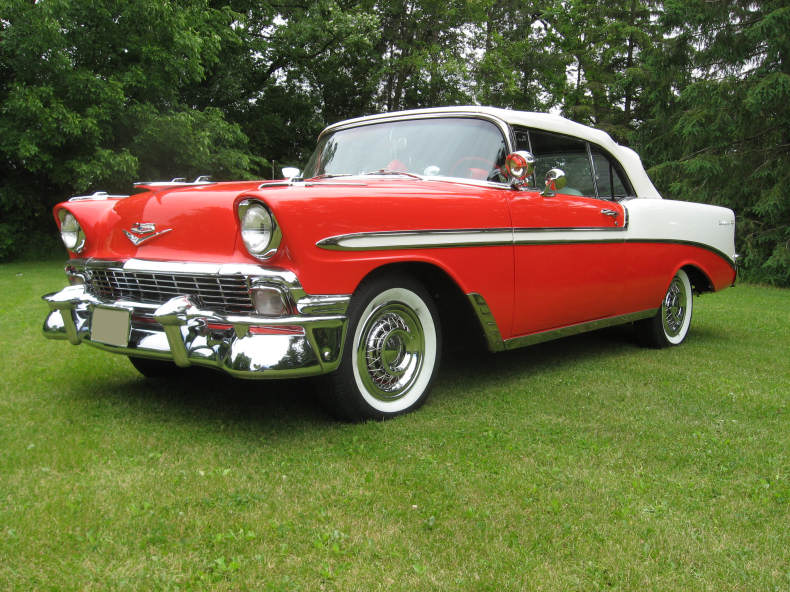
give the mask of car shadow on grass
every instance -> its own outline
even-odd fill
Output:
[[[153,414],[174,415],[197,420],[215,420],[255,425],[278,424],[328,425],[337,422],[322,404],[321,394],[326,387],[323,378],[260,381],[235,379],[220,372],[198,367],[184,369],[167,378],[144,378],[131,368],[121,376],[116,375],[115,384],[102,390],[102,397],[116,398],[119,403],[132,404],[138,409]],[[504,381],[525,379],[549,371],[570,372],[582,365],[593,363],[602,367],[622,367],[623,358],[637,359],[644,350],[638,344],[632,326],[619,326],[503,352],[491,353],[482,346],[463,347],[455,343],[445,348],[434,390],[434,397],[464,397],[463,392],[492,390]],[[690,336],[694,343],[717,340],[717,330],[699,328]]]
[[[312,380],[286,380],[256,381],[235,379],[222,373],[203,368],[187,368],[168,378],[148,378],[133,374],[120,384],[121,388],[104,391],[105,396],[116,396],[122,399],[132,398],[138,407],[142,406],[154,413],[174,414],[185,418],[190,417],[200,420],[207,419],[239,423],[262,424],[268,422],[277,423],[285,420],[289,423],[324,424],[332,421],[318,402],[319,386]]]

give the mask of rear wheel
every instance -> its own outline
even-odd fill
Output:
[[[673,278],[662,301],[661,306],[655,316],[639,322],[637,328],[641,342],[645,345],[650,347],[661,348],[680,344],[684,341],[688,333],[692,317],[693,304],[691,283],[686,272],[681,268]]]
[[[383,419],[411,411],[424,403],[438,368],[441,348],[441,335],[438,314],[434,303],[424,286],[405,275],[374,280],[363,284],[354,296],[349,309],[349,326],[342,360],[338,371],[331,376],[330,411],[342,419],[352,420]]]

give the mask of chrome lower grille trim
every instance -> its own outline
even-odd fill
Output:
[[[128,300],[147,303],[162,304],[175,296],[186,295],[193,296],[203,305],[224,314],[252,314],[254,309],[250,295],[248,278],[242,274],[225,275],[182,273],[159,271],[137,271],[101,266],[94,267],[89,265],[86,268],[86,285],[89,293],[104,300]]]

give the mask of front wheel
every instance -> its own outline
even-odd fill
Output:
[[[692,287],[687,273],[681,268],[673,278],[662,301],[660,308],[655,316],[641,321],[637,325],[640,339],[645,346],[660,348],[677,345],[683,342],[689,331],[693,311]]]
[[[349,310],[349,327],[342,360],[338,371],[331,376],[330,410],[340,418],[350,420],[383,419],[411,411],[424,403],[439,365],[441,346],[441,334],[438,315],[434,302],[423,285],[409,278],[399,276],[371,281],[362,285],[353,298]]]

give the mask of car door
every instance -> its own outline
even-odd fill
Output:
[[[518,149],[528,149],[536,156],[535,179],[532,183],[541,185],[547,171],[558,167],[566,173],[567,186],[553,195],[543,195],[537,190],[511,192],[510,207],[514,231],[515,265],[513,337],[560,328],[617,314],[622,287],[620,266],[625,210],[617,201],[598,198],[597,181],[590,148],[587,142],[568,136],[534,130],[516,132]]]

